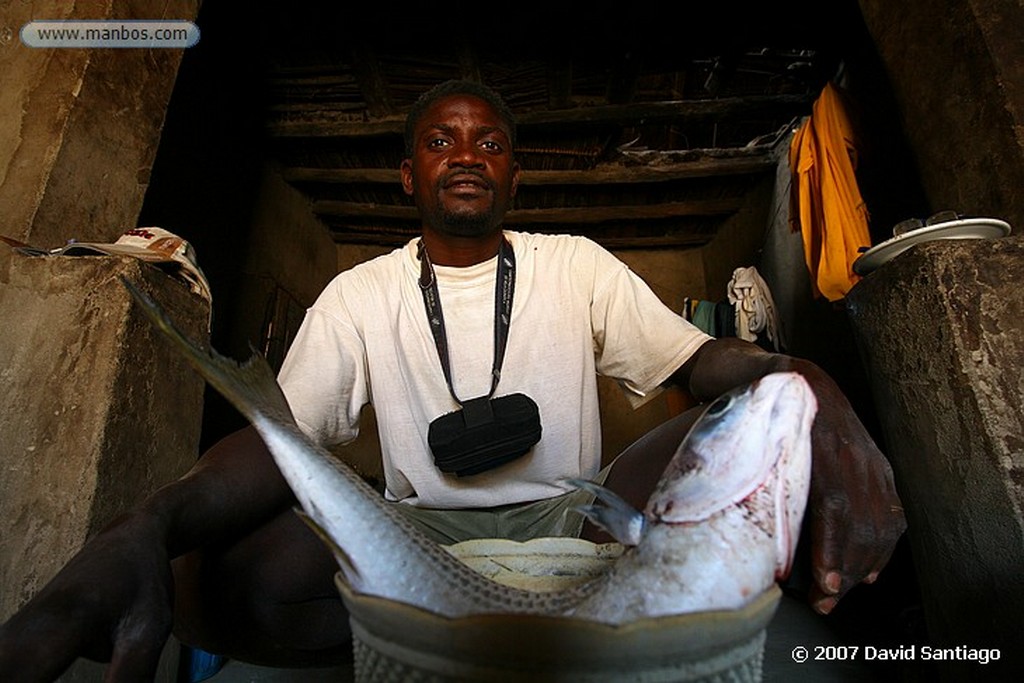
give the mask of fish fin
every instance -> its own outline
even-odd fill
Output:
[[[346,551],[337,544],[326,531],[309,515],[300,508],[296,507],[294,511],[297,516],[310,527],[317,536],[330,548],[336,559],[347,583],[354,588],[361,576]]]
[[[260,418],[272,418],[294,423],[294,419],[272,369],[263,357],[255,352],[249,360],[241,364],[210,349],[201,348],[181,332],[158,303],[122,276],[122,282],[153,324],[179,349],[198,373],[227,398],[241,412],[251,421],[255,422]]]
[[[596,483],[581,479],[572,478],[564,480],[570,484],[595,495],[595,504],[579,506],[575,509],[593,523],[607,532],[620,543],[627,546],[638,545],[643,533],[645,522],[644,516],[618,495],[609,489]]]

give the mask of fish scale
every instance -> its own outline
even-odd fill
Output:
[[[816,404],[807,383],[795,372],[772,375],[716,401],[700,419],[678,449],[648,505],[642,524],[622,528],[642,529],[634,543],[605,573],[579,586],[558,591],[536,592],[506,586],[479,574],[419,531],[344,463],[310,440],[297,426],[271,368],[258,353],[243,365],[188,340],[151,298],[124,279],[125,285],[151,320],[187,358],[197,371],[252,422],[299,501],[305,518],[335,553],[344,579],[354,592],[390,599],[449,617],[495,613],[571,615],[615,625],[645,617],[743,606],[789,568],[809,486],[811,422]],[[623,511],[621,505],[608,514],[639,516],[637,511]]]

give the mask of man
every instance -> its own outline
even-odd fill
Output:
[[[889,466],[834,383],[811,363],[767,352],[737,340],[711,340],[674,316],[618,261],[585,239],[502,233],[501,222],[519,183],[512,116],[497,96],[476,84],[455,82],[440,86],[423,97],[410,114],[401,183],[422,213],[422,240],[338,276],[312,307],[282,369],[281,382],[301,427],[318,440],[335,443],[354,436],[360,409],[372,396],[380,425],[388,499],[436,536],[453,540],[496,530],[519,536],[580,533],[564,524],[563,503],[575,495],[558,483],[563,475],[596,476],[599,456],[593,371],[614,375],[638,403],[672,381],[704,400],[771,372],[794,369],[805,374],[821,406],[813,428],[814,468],[809,513],[815,586],[810,597],[817,610],[827,613],[850,587],[878,576],[905,525]],[[52,679],[78,655],[110,660],[111,681],[150,676],[172,623],[181,640],[241,659],[272,665],[326,665],[350,656],[346,614],[333,587],[334,559],[289,509],[294,499],[252,428],[231,435],[211,449],[185,478],[160,490],[140,507],[98,534],[30,604],[0,629],[0,680],[9,681]],[[528,454],[490,470],[464,478],[443,474],[433,463],[426,435],[431,420],[490,390],[497,396],[519,391],[536,399],[545,435]],[[694,416],[687,414],[656,430],[616,459],[605,484],[640,507]],[[507,335],[494,335],[501,313],[498,265],[511,248],[515,282]],[[422,286],[437,289],[447,334],[434,338]],[[499,338],[508,339],[500,371],[492,351]]]

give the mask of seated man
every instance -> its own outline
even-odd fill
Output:
[[[299,425],[318,442],[337,445],[355,437],[362,406],[372,402],[378,416],[387,498],[440,540],[457,541],[476,536],[601,536],[577,518],[560,514],[575,495],[561,482],[565,477],[595,478],[601,461],[596,373],[616,377],[636,404],[673,382],[703,401],[774,371],[796,370],[805,376],[818,397],[810,510],[815,609],[826,614],[853,585],[877,577],[905,526],[889,466],[832,380],[812,364],[732,339],[713,340],[667,309],[625,265],[587,239],[504,232],[501,223],[519,184],[513,116],[496,94],[472,82],[447,82],[424,95],[409,113],[401,181],[422,215],[422,238],[337,276],[311,307],[279,376]],[[151,675],[171,626],[184,642],[241,659],[272,665],[328,665],[351,656],[347,618],[331,579],[337,568],[330,553],[290,510],[295,501],[258,436],[250,427],[220,441],[189,472],[96,536],[26,607],[0,629],[0,678],[9,681],[55,678],[77,655],[111,660],[111,679]],[[515,393],[529,395],[537,404],[544,434],[526,455],[472,476],[457,477],[438,468],[427,440],[430,423],[467,399]],[[605,484],[640,508],[695,415],[691,411],[654,431],[613,461]]]

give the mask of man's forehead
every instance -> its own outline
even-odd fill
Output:
[[[468,115],[472,118],[475,127],[491,130],[499,130],[507,137],[511,137],[509,125],[490,103],[483,99],[471,94],[456,94],[443,96],[429,105],[419,118],[416,124],[417,133],[427,130],[450,128],[452,119]]]

